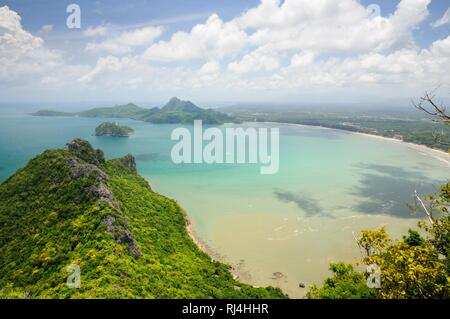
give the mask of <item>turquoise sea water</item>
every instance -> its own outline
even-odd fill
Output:
[[[415,224],[420,215],[411,211],[406,204],[412,202],[412,192],[416,189],[424,195],[436,191],[441,183],[450,179],[450,169],[448,156],[422,150],[404,144],[333,130],[288,125],[247,123],[247,126],[280,127],[280,170],[276,175],[259,175],[259,165],[227,164],[220,165],[194,164],[177,165],[171,162],[170,152],[174,142],[170,140],[170,134],[177,125],[156,125],[128,120],[112,120],[135,128],[135,134],[129,138],[96,137],[92,135],[96,126],[108,119],[34,117],[26,115],[4,114],[0,116],[0,181],[4,180],[33,157],[48,148],[59,148],[76,136],[91,142],[94,147],[103,149],[108,159],[132,153],[136,157],[139,173],[147,178],[155,190],[175,199],[186,209],[192,220],[196,235],[212,250],[234,266],[244,279],[256,285],[279,285],[292,296],[302,296],[304,291],[297,287],[300,281],[308,284],[320,282],[327,274],[327,264],[334,260],[352,261],[359,254],[352,236],[361,229],[386,225],[392,234],[400,234]],[[278,271],[284,276],[272,276]]]

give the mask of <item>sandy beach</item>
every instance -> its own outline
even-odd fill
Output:
[[[196,235],[191,218],[186,211],[182,209],[187,221],[186,229],[189,235],[192,240],[197,246],[197,247],[209,256],[210,256],[213,261],[215,260],[219,261],[223,263],[229,264],[225,257],[219,254],[202,241],[199,236]],[[251,284],[251,275],[248,273],[240,269],[236,266],[230,265],[231,267],[230,271],[235,279],[247,284]]]
[[[441,150],[434,149],[429,147],[425,145],[408,142],[403,141],[398,139],[385,137],[366,133],[354,132],[349,132],[358,135],[383,140],[387,142],[400,143],[410,148],[415,149],[425,154],[435,158],[445,163],[450,167],[450,154],[447,153]]]
[[[333,130],[341,131],[356,135],[374,138],[388,142],[396,143],[400,143],[408,147],[419,151],[427,155],[432,157],[445,163],[450,167],[450,154],[444,151],[436,149],[431,148],[425,145],[408,142],[399,139],[386,137],[378,135],[366,133],[359,132],[355,132],[333,128],[323,127],[324,126],[308,125],[292,123],[272,122],[259,122],[266,124],[279,124],[292,126],[305,127],[313,127],[318,129]]]

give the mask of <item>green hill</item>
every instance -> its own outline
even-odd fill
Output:
[[[23,168],[0,185],[0,297],[61,298],[284,298],[282,292],[275,288],[254,288],[234,280],[227,265],[214,261],[194,244],[186,230],[187,222],[182,210],[176,202],[152,191],[147,181],[137,174],[134,158],[130,155],[120,159],[105,161],[102,151],[93,149],[88,142],[76,138],[63,149],[48,150],[34,158]],[[67,287],[68,267],[72,264],[79,265],[81,272],[81,285],[79,289]]]
[[[54,117],[63,116],[74,116],[74,113],[63,112],[48,110],[40,110],[31,114],[34,116],[49,116],[47,117],[56,116]]]
[[[111,118],[126,118],[143,121],[162,124],[164,123],[183,124],[193,123],[194,120],[201,120],[206,124],[221,124],[229,122],[237,122],[236,118],[230,116],[211,109],[203,109],[195,105],[189,101],[183,101],[174,97],[161,109],[156,107],[150,109],[142,108],[132,103],[111,107],[95,108],[85,111],[72,113],[43,110],[32,113],[33,116],[73,116],[88,117]]]
[[[158,108],[148,109],[142,108],[132,103],[110,107],[96,108],[76,113],[74,114],[83,117],[93,117],[124,118],[128,118],[136,120],[142,120],[143,117],[158,111]]]
[[[104,122],[97,126],[95,130],[95,135],[98,136],[102,136],[123,137],[127,137],[133,134],[134,130],[131,128],[127,126],[121,126],[117,124],[109,122]]]
[[[236,119],[229,116],[223,113],[218,112],[211,109],[203,109],[198,107],[189,101],[182,101],[175,97],[174,97],[158,112],[152,114],[144,119],[144,120],[155,123],[177,123],[192,124],[194,120],[202,120],[204,124],[221,124],[229,122],[236,122]]]

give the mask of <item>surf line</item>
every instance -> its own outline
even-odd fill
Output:
[[[176,164],[200,164],[204,163],[209,164],[261,164],[260,169],[260,173],[264,175],[269,174],[276,174],[279,169],[279,128],[258,128],[249,127],[245,128],[239,127],[233,127],[225,128],[225,136],[222,130],[216,127],[209,127],[203,131],[202,120],[195,120],[193,127],[193,136],[188,128],[182,127],[175,128],[171,134],[171,141],[179,141],[172,147],[171,154],[172,161]],[[203,142],[208,142],[204,146]]]

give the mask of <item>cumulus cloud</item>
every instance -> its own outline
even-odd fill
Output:
[[[131,66],[136,63],[131,59],[127,57],[120,58],[113,56],[107,56],[99,58],[94,68],[86,74],[79,78],[79,82],[90,82],[99,74],[103,73],[107,71],[120,71],[127,66]]]
[[[333,1],[321,0],[312,1],[304,0],[286,0],[282,3],[278,0],[262,0],[260,5],[249,10],[236,19],[237,24],[242,28],[251,32],[249,39],[252,44],[259,45],[272,44],[280,50],[297,49],[324,52],[346,51],[351,52],[386,51],[412,42],[411,29],[420,23],[428,15],[427,6],[431,0],[402,0],[394,13],[388,17],[378,16],[372,17],[366,8],[356,0],[337,0]]]
[[[88,27],[84,32],[83,30],[83,35],[87,37],[94,37],[105,36],[107,35],[109,31],[109,27],[105,25],[99,25],[101,26],[93,27]]]
[[[83,32],[86,58],[96,57],[96,62],[88,66],[68,65],[62,52],[49,49],[42,39],[23,29],[19,15],[5,7],[0,8],[0,82],[15,79],[20,82],[36,78],[45,86],[63,86],[62,75],[76,80],[71,85],[97,94],[97,88],[104,88],[106,92],[125,92],[124,89],[137,89],[145,98],[149,89],[163,92],[179,90],[217,92],[223,96],[227,92],[248,92],[252,90],[295,93],[303,89],[364,88],[358,92],[368,92],[374,88],[389,88],[396,94],[402,90],[415,90],[440,83],[450,83],[450,37],[436,41],[426,48],[421,48],[414,41],[413,34],[428,15],[429,0],[401,0],[392,14],[371,15],[359,0],[284,0],[262,0],[260,4],[227,21],[222,20],[217,14],[210,15],[204,23],[197,24],[186,31],[175,32],[162,41],[163,28],[147,25],[135,25],[124,28],[108,24],[88,28]],[[443,17],[432,24],[436,27],[447,23],[448,10]]]
[[[206,81],[210,81],[214,80],[218,78],[220,74],[220,64],[216,61],[211,61],[209,62],[208,62],[203,65],[202,66],[198,72],[198,76],[199,75],[201,80]]]
[[[239,74],[244,74],[252,72],[263,71],[273,71],[279,68],[280,64],[278,56],[272,45],[267,46],[262,46],[258,48],[250,53],[243,56],[241,60],[237,62],[233,62],[228,65],[228,68],[231,72]]]
[[[449,7],[441,18],[432,23],[432,27],[436,28],[445,25],[450,24],[450,7]]]
[[[103,53],[119,55],[130,53],[136,48],[148,46],[161,36],[163,29],[162,27],[146,27],[138,29],[124,32],[114,37],[112,37],[100,42],[89,42],[86,47],[86,51],[90,51],[96,53]],[[87,29],[88,34],[100,34],[97,27],[96,31],[92,30],[89,33]]]
[[[206,24],[198,24],[192,28],[191,32],[178,32],[174,33],[169,41],[161,41],[149,47],[144,55],[146,59],[156,61],[184,61],[194,59],[213,59],[218,58],[220,59],[238,52],[243,48],[246,43],[246,33],[239,29],[235,21],[223,22],[218,15],[214,14],[207,19]]]
[[[43,39],[35,36],[23,29],[21,22],[21,17],[15,12],[11,10],[6,6],[0,7],[0,81],[5,82],[12,82],[20,79],[22,81],[27,79],[31,80],[30,77],[42,74],[63,64],[62,57],[60,53],[49,49],[45,47]]]
[[[444,71],[450,69],[450,36],[445,39],[434,42],[430,48],[421,50],[409,49],[401,49],[386,55],[378,53],[369,53],[345,59],[329,59],[306,64],[291,63],[290,67],[285,67],[271,80],[274,87],[287,86],[294,88],[326,85],[330,86],[391,85],[401,85],[405,87],[414,87],[439,83],[449,83],[450,75]]]
[[[312,52],[303,52],[295,54],[291,57],[291,64],[289,64],[293,67],[302,67],[310,65],[314,62],[315,56],[316,55]]]

